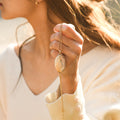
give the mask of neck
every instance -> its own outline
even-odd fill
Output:
[[[27,17],[27,18],[29,22],[32,26],[34,30],[36,38],[35,36],[35,40],[33,40],[31,45],[33,46],[31,47],[33,52],[34,52],[34,55],[40,56],[41,59],[49,59],[51,57],[50,54],[49,43],[50,45],[50,37],[53,32],[53,27],[55,26],[51,23],[50,22],[47,15],[47,9],[45,3],[41,3],[39,7],[37,7],[35,12],[31,15]]]

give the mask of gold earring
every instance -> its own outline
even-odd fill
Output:
[[[37,5],[41,2],[36,1],[35,0],[35,5]]]

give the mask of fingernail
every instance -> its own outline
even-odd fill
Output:
[[[54,33],[55,32],[59,31],[59,25],[61,24],[57,24],[53,29]]]
[[[75,26],[72,24],[68,24],[74,29],[75,29]]]
[[[61,24],[57,24],[54,28],[54,30],[53,28],[54,32],[62,31],[61,30],[61,26],[63,31],[66,30],[67,27],[64,25],[64,23]]]

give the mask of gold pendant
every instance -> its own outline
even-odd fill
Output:
[[[63,72],[63,71],[65,68],[65,59],[64,55],[60,54],[55,58],[55,67],[58,72]]]

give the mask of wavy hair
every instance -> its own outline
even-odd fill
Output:
[[[75,25],[76,30],[82,35],[85,40],[89,40],[88,41],[98,45],[105,45],[109,47],[110,48],[114,47],[120,49],[120,38],[118,30],[115,28],[115,24],[111,17],[108,18],[110,19],[106,19],[106,16],[105,16],[108,11],[109,14],[109,12],[108,8],[105,7],[104,2],[103,0],[46,0],[47,6],[48,9],[52,11],[55,15],[59,17],[59,18],[67,23],[71,23],[71,24]],[[35,35],[33,35],[22,43],[19,49],[19,56],[21,64],[21,72],[22,74],[22,69],[21,54],[21,50],[23,46],[27,41],[33,37],[35,37]],[[49,12],[48,14],[48,18],[51,20],[49,16]]]

